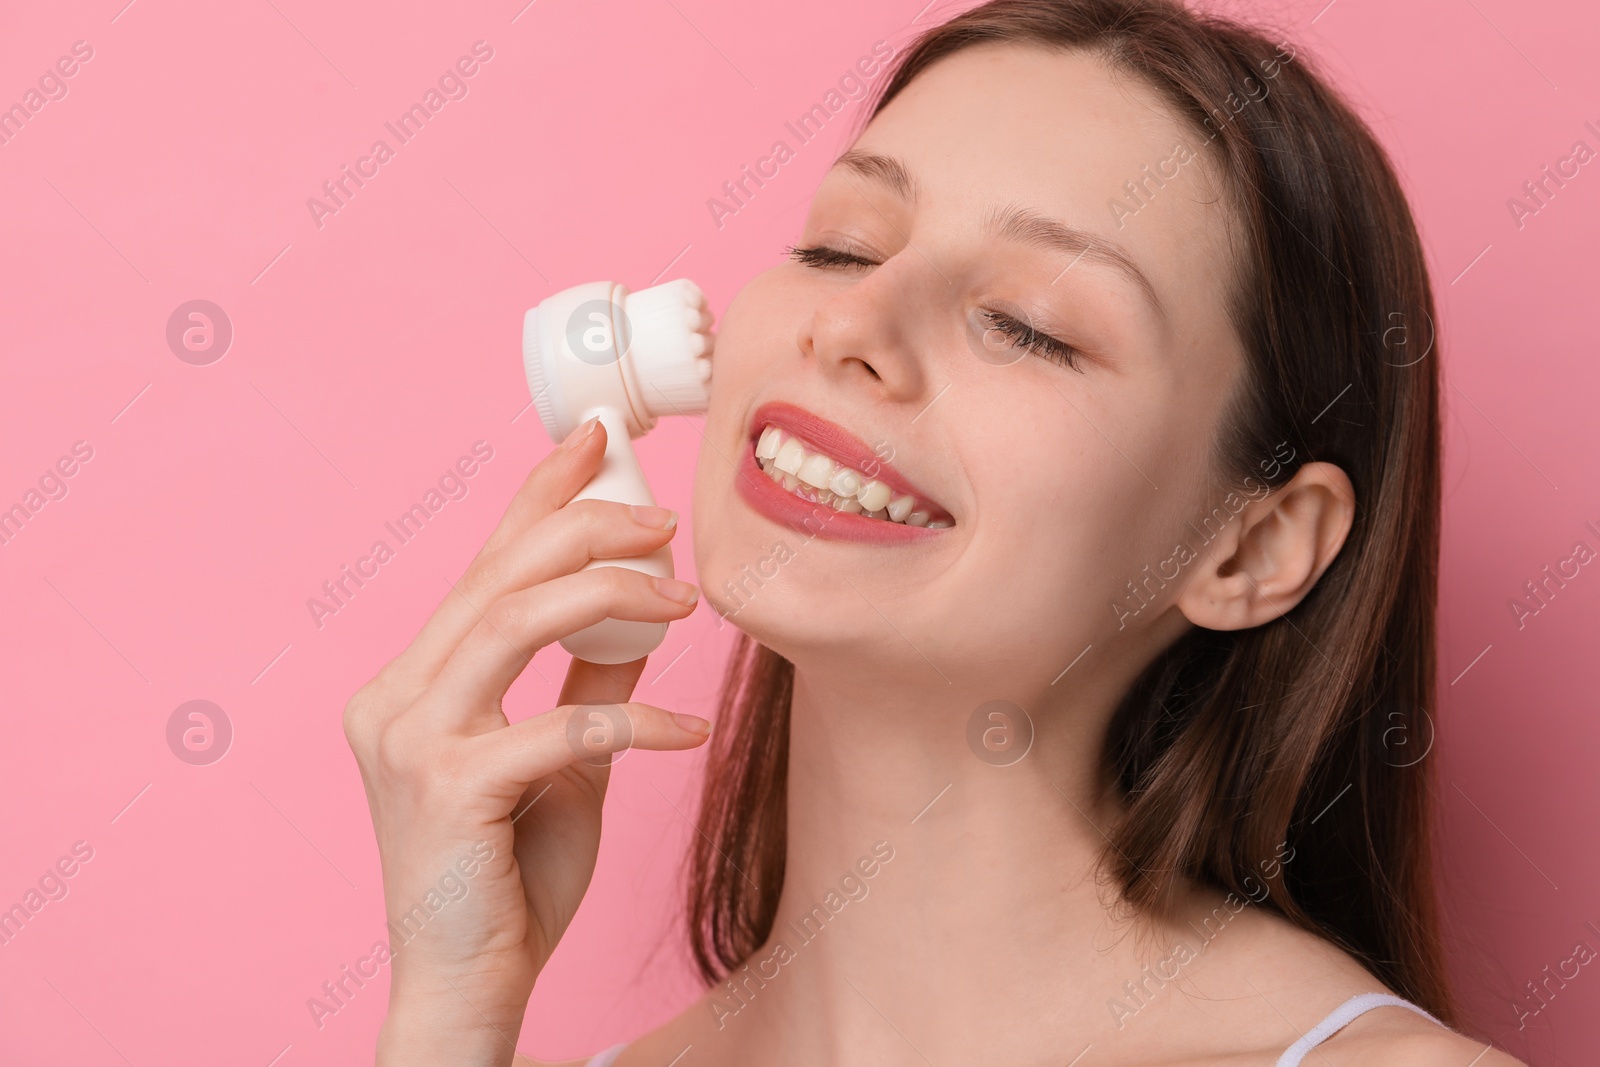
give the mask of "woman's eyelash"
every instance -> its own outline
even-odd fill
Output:
[[[984,308],[983,313],[991,328],[1003,334],[1020,347],[1075,370],[1082,370],[1078,365],[1079,352],[1071,346],[999,312]],[[842,267],[860,269],[875,265],[872,261],[845,251],[821,245],[815,246],[790,246],[786,253],[797,262],[810,267]]]
[[[844,266],[859,268],[875,265],[869,260],[851,253],[825,246],[792,246],[787,249],[787,253],[791,258],[805,266],[818,267]]]
[[[1075,370],[1082,370],[1078,365],[1079,353],[1075,348],[1010,317],[992,310],[984,309],[983,314],[992,328],[1007,336],[1020,347]]]

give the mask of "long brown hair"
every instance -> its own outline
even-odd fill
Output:
[[[1387,156],[1358,117],[1291,46],[1229,20],[1189,11],[1171,0],[993,0],[925,32],[899,57],[866,116],[875,115],[929,65],[971,44],[1007,42],[1094,53],[1150,84],[1203,137],[1236,207],[1236,275],[1228,311],[1245,351],[1247,368],[1217,440],[1216,468],[1230,486],[1283,485],[1305,461],[1330,461],[1349,474],[1358,506],[1341,552],[1303,602],[1271,623],[1239,632],[1193,629],[1158,656],[1133,685],[1112,719],[1104,757],[1125,797],[1128,817],[1113,829],[1101,862],[1131,904],[1154,908],[1167,904],[1174,872],[1241,895],[1275,872],[1266,906],[1346,950],[1391,988],[1451,1024],[1457,1017],[1443,969],[1431,872],[1430,760],[1418,758],[1431,745],[1440,482],[1437,380],[1432,292],[1411,212]],[[791,663],[742,634],[729,666],[704,781],[699,834],[688,859],[688,931],[695,963],[714,984],[745,961],[769,936],[784,874]]]

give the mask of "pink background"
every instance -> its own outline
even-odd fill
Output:
[[[306,1001],[384,935],[378,863],[363,792],[339,725],[345,698],[411,637],[486,534],[528,467],[551,447],[527,405],[517,349],[522,311],[555,289],[587,280],[694,277],[719,313],[747,277],[778,260],[852,116],[844,112],[720,229],[705,203],[776,140],[879,40],[906,44],[925,0],[771,6],[715,0],[454,3],[414,12],[373,4],[100,0],[11,6],[0,40],[0,105],[18,100],[78,39],[93,56],[1,151],[0,508],[19,501],[78,440],[94,455],[0,552],[6,741],[0,751],[0,908],[16,902],[79,840],[94,856],[0,953],[0,1062],[342,1065],[367,1059],[385,1008],[386,974],[317,1027]],[[1600,548],[1600,472],[1595,459],[1595,256],[1600,243],[1600,163],[1592,163],[1519,229],[1505,202],[1600,123],[1600,14],[1587,2],[1317,0],[1242,8],[1283,28],[1352,95],[1391,150],[1413,195],[1441,303],[1448,436],[1438,759],[1452,967],[1480,1028],[1534,1064],[1573,1062],[1600,1043],[1600,973],[1588,966],[1519,1035],[1512,998],[1581,940],[1600,950],[1595,694],[1600,677],[1600,569],[1590,565],[1520,630],[1507,602],[1579,540]],[[596,884],[535,996],[522,1047],[535,1056],[579,1056],[652,1027],[694,995],[672,921],[697,759],[632,753],[617,768]],[[304,603],[481,439],[495,454],[430,524],[319,630]],[[319,229],[305,203],[370,144],[480,38],[494,54],[430,123]],[[703,712],[714,694],[730,632],[703,608],[651,658],[639,699]],[[164,340],[173,309],[197,297],[220,304],[236,332],[226,356],[205,367],[179,361]],[[193,767],[167,749],[167,718],[193,698],[219,704],[235,731],[225,759]],[[687,512],[695,426],[671,419],[640,448],[660,500]],[[512,694],[514,715],[551,704],[566,654],[551,647]],[[677,538],[679,575],[693,578],[687,529]]]

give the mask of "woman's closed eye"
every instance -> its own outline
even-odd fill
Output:
[[[989,324],[989,328],[1003,334],[1019,347],[1039,355],[1082,373],[1082,369],[1078,364],[1079,353],[1075,348],[1008,315],[989,309],[982,309],[981,313]]]
[[[791,258],[805,266],[822,268],[839,266],[860,269],[877,264],[865,258],[852,253],[826,246],[790,246],[786,251]]]
[[[988,324],[988,328],[1002,334],[1018,347],[1075,370],[1082,371],[1078,364],[1079,353],[1075,348],[1005,313],[985,308],[980,312]],[[792,259],[804,266],[827,269],[834,267],[859,270],[876,265],[873,261],[853,253],[822,245],[807,246],[790,246],[786,251]]]

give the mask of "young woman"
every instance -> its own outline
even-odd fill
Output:
[[[1156,0],[996,0],[928,32],[896,60],[864,130],[821,182],[792,260],[750,280],[723,315],[695,491],[695,560],[709,602],[741,630],[712,741],[689,887],[689,936],[710,989],[676,1019],[594,1059],[595,1064],[1298,1064],[1496,1066],[1517,1062],[1460,1032],[1445,981],[1430,883],[1427,709],[1433,706],[1439,438],[1432,293],[1409,208],[1381,148],[1290,44]],[[571,664],[556,710],[508,726],[499,699],[536,650],[604,617],[671,621],[694,610],[695,587],[584,562],[646,553],[673,538],[672,515],[572,497],[598,467],[606,432],[591,423],[536,466],[487,543],[415,640],[351,700],[344,718],[373,809],[390,919],[401,928],[381,1064],[528,1064],[513,1050],[535,981],[585,894],[597,851],[610,751],[698,747],[710,724],[629,700],[643,665]],[[471,891],[438,910],[414,907],[460,874]]]

